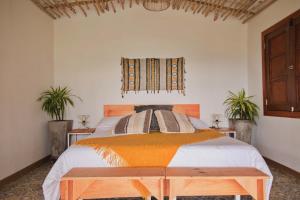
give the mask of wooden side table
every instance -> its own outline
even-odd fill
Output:
[[[75,135],[76,139],[77,142],[77,136],[80,135],[85,135],[87,136],[93,134],[95,132],[95,128],[84,128],[82,129],[74,129],[69,132],[68,131],[67,140],[68,148],[70,145],[70,137],[73,135]]]
[[[211,128],[222,133],[225,135],[233,138],[236,139],[236,131],[234,129],[230,128],[223,127],[221,128]]]

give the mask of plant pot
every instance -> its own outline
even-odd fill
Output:
[[[248,120],[234,120],[230,119],[229,122],[229,127],[235,129],[237,136],[236,134],[237,139],[247,143],[250,144],[251,144],[251,138],[252,132],[253,122],[252,122]]]
[[[73,122],[73,120],[66,120],[62,121],[49,121],[48,124],[49,132],[51,136],[51,157],[55,159],[57,159],[64,151],[67,147],[67,133],[72,130]]]

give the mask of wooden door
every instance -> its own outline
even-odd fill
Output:
[[[270,33],[265,37],[265,60],[266,64],[265,73],[265,78],[266,96],[265,103],[267,111],[290,111],[292,100],[290,96],[292,92],[290,85],[292,84],[289,78],[292,74],[290,73],[289,66],[290,62],[289,57],[289,37],[289,23],[285,23]]]

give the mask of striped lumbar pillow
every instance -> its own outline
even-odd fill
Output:
[[[138,113],[134,113],[125,117],[121,118],[115,127],[113,131],[113,133],[117,135],[122,134],[131,134],[148,133],[150,132],[150,128],[152,112],[154,111],[150,110],[145,110],[145,111]]]
[[[165,133],[192,133],[196,131],[186,115],[170,111],[164,110],[158,110],[154,112],[157,118],[160,129],[160,132]]]

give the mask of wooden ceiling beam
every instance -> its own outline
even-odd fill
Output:
[[[179,10],[181,6],[184,2],[184,0],[179,0],[175,7],[176,10]]]
[[[43,7],[49,12],[56,16],[58,18],[60,18],[62,14],[61,15],[60,11],[57,11],[57,8],[53,6],[54,5],[50,2],[48,1],[50,0],[40,0],[42,3],[46,5],[46,7]]]
[[[62,13],[69,18],[71,17],[68,13],[65,7],[65,5],[60,5],[58,1],[56,0],[52,0],[57,8],[58,9],[62,10]]]
[[[202,15],[206,15],[205,14],[209,8],[210,7],[210,3],[212,2],[209,2],[213,0],[206,0],[205,3],[204,10],[203,8]]]
[[[222,0],[215,0],[213,4],[214,4],[211,8],[209,12],[211,12],[216,13],[216,9],[217,9],[221,1]],[[215,20],[214,19],[214,21],[215,21]]]
[[[76,1],[77,5],[80,9],[84,15],[86,17],[87,17],[87,13],[86,12],[81,4],[83,3],[81,2],[80,2],[77,0]]]
[[[233,11],[231,9],[222,9],[223,11],[221,15],[221,18],[223,18],[227,13]],[[229,6],[229,8],[231,8],[234,4],[234,2],[231,2]]]
[[[97,0],[97,5],[101,12],[104,13],[105,13],[105,10],[102,4],[103,3],[99,1],[101,0]]]
[[[197,13],[200,13],[203,8],[205,8],[206,4],[204,3],[201,4],[201,2],[200,2],[201,6],[198,8]]]
[[[62,7],[64,13],[68,18],[72,18],[71,17],[68,13],[65,7]]]
[[[177,9],[178,6],[181,1],[184,1],[182,0],[170,0],[170,9],[172,7],[173,10]],[[138,3],[137,5],[139,5]]]
[[[114,5],[112,0],[110,2],[110,3],[114,13],[116,13],[116,9]]]
[[[74,13],[72,14],[76,14],[76,11],[73,7],[68,1],[69,0],[63,0],[64,4],[68,6],[67,7]]]
[[[238,5],[239,4],[235,1],[232,1],[231,6],[229,6],[233,8],[227,12],[226,15],[224,13],[223,21],[225,21],[229,16],[233,15],[236,10],[236,9]]]
[[[49,0],[45,0],[43,1],[48,2],[46,3],[52,7],[52,9],[54,9],[59,15],[63,16],[61,15],[64,15],[64,13],[60,11],[60,10],[57,4],[52,2]]]
[[[234,11],[230,14],[235,17],[236,17],[236,15],[240,10],[243,6],[244,1],[242,0],[237,0],[234,7]]]
[[[249,16],[250,14],[249,13],[251,12],[248,12],[252,10],[252,8],[254,8],[255,3],[256,5],[257,0],[253,0],[253,4],[248,7],[245,13],[240,16],[239,19],[239,20],[243,20],[244,18]]]
[[[277,0],[170,0],[170,7],[175,10],[183,10],[186,12],[192,12],[193,14],[200,13],[206,17],[209,15],[214,15],[213,20],[215,21],[221,18],[225,20],[230,17],[240,20],[244,23],[249,20],[253,17],[258,14],[263,10],[276,1]],[[116,13],[118,8],[125,10],[125,0],[35,0],[31,0],[32,2],[53,19],[56,19],[64,16],[71,17],[70,12],[71,10],[72,14],[77,14],[76,10],[80,9],[83,15],[87,17],[90,6],[94,7],[98,15],[101,13],[109,12],[110,10]],[[135,4],[140,6],[143,5],[143,0],[126,0],[128,3],[127,5],[131,8]]]
[[[251,4],[252,6],[254,2],[255,4],[256,0],[247,0],[247,2],[241,10],[242,11],[238,13],[237,16],[238,18],[242,15],[246,13],[247,13],[247,12],[249,8],[250,6],[251,8]]]
[[[217,6],[219,2],[219,0],[214,0],[211,5],[206,14],[205,17],[209,15],[209,13],[210,13],[214,12],[217,7]]]
[[[170,1],[171,6],[174,11],[177,1],[178,0],[172,0],[174,1]]]
[[[221,10],[221,6],[222,7],[226,4],[227,0],[221,0],[219,3],[218,7],[215,13],[214,20],[215,21],[219,18]]]
[[[252,5],[253,0],[244,0],[244,1],[240,8],[238,9],[240,10],[235,13],[235,17],[239,17],[241,14],[246,13],[248,7]]]
[[[231,11],[233,12],[237,12],[239,11],[238,7],[239,3],[237,3],[237,0],[233,0],[230,5],[231,6],[226,6],[227,1],[222,5],[220,6],[220,10],[224,11],[222,12],[224,13],[220,16],[223,17],[224,17],[224,15]],[[197,2],[200,2],[200,4],[204,5],[205,9],[204,7],[203,13],[205,16],[205,13],[209,12],[213,12],[209,9],[211,9],[215,10],[216,6],[217,8],[218,6],[219,5],[214,2],[218,2],[213,0],[209,0],[205,1],[201,0]],[[234,8],[233,5],[236,5]]]
[[[180,9],[184,9],[188,2],[187,0],[182,0],[184,1],[181,7],[180,8]]]
[[[85,3],[87,11],[88,10],[90,9],[89,4],[87,1]]]
[[[102,0],[102,4],[105,10],[109,12],[110,9],[109,8],[108,1],[106,1]]]
[[[125,7],[125,0],[119,0],[122,8],[124,11]]]
[[[41,5],[39,0],[31,0],[38,8],[44,12],[50,17],[55,20],[56,18],[53,14],[46,9]]]
[[[206,8],[202,13],[205,17],[207,17],[209,13],[211,8],[214,4],[213,3],[214,0],[208,0],[208,2]]]
[[[173,3],[173,9],[179,10],[180,6],[183,1],[184,0],[174,0]]]
[[[242,22],[243,24],[250,20],[251,19],[255,16],[262,12],[264,10],[276,1],[277,0],[270,0],[266,3],[264,4],[266,5],[264,5],[257,10],[254,14],[248,17]]]
[[[193,12],[193,14],[196,14],[198,10],[201,5],[201,3],[199,2],[197,2],[195,8]]]
[[[100,11],[97,4],[96,5],[96,0],[93,0],[93,5],[99,17],[100,14]]]
[[[196,10],[197,2],[195,1],[191,3],[191,7],[190,8],[191,12],[194,12],[195,8]]]

